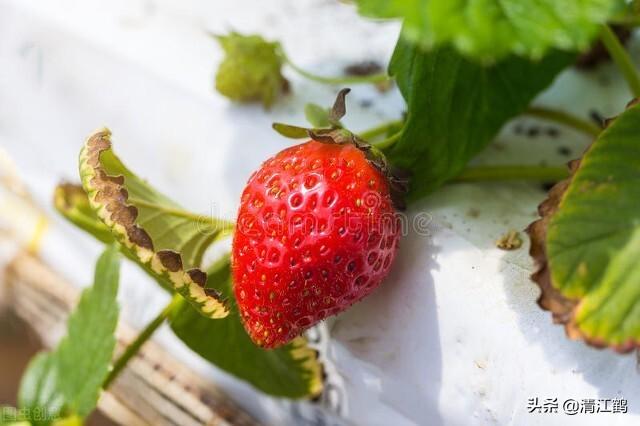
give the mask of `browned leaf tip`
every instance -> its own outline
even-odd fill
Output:
[[[538,269],[531,276],[532,280],[537,283],[541,290],[541,294],[538,301],[540,307],[551,312],[555,323],[564,325],[567,336],[572,339],[581,339],[591,346],[598,348],[608,347],[620,353],[627,353],[636,348],[640,348],[640,342],[631,340],[621,344],[613,345],[598,338],[594,338],[584,334],[579,328],[575,321],[575,312],[580,302],[580,299],[570,299],[564,296],[553,284],[546,251],[546,237],[549,221],[556,212],[564,195],[581,163],[581,159],[571,161],[568,165],[570,170],[570,177],[557,183],[549,192],[548,198],[539,205],[538,212],[541,218],[529,225],[526,230],[531,240],[530,253]],[[626,110],[640,102],[640,98],[634,98],[626,106]],[[617,117],[613,117],[605,120],[605,128],[609,126]],[[593,145],[593,143],[585,150],[585,155]]]
[[[86,199],[86,194],[80,184],[75,184],[68,182],[64,181],[56,186],[54,197],[54,204],[60,206],[61,208],[68,209],[74,205],[74,201],[78,199]]]
[[[111,148],[110,131],[106,129],[92,134],[87,142],[87,163],[96,171],[96,175],[91,180],[91,184],[96,190],[95,201],[103,205],[110,215],[110,219],[124,228],[128,237],[134,244],[147,249],[153,251],[153,243],[148,233],[136,224],[138,209],[134,206],[127,204],[128,193],[124,186],[124,176],[109,176],[100,163],[100,157],[101,153]]]
[[[582,332],[575,321],[575,314],[580,302],[580,299],[570,299],[564,296],[553,284],[546,251],[546,240],[548,225],[551,219],[556,212],[573,176],[580,165],[580,160],[574,160],[569,163],[571,176],[552,187],[547,198],[537,207],[540,218],[529,225],[525,230],[530,237],[531,243],[529,252],[537,267],[536,271],[531,275],[531,279],[539,286],[541,293],[537,302],[542,309],[551,312],[554,323],[564,325],[566,335],[572,340],[582,340],[591,346],[598,348],[610,347],[620,353],[627,353],[639,345],[633,342],[629,342],[619,345],[611,345],[599,339],[590,337]]]
[[[543,309],[552,312],[554,323],[563,324],[569,337],[576,338],[577,327],[572,322],[578,301],[569,299],[564,296],[553,286],[546,251],[546,240],[547,228],[550,220],[557,210],[560,202],[571,181],[571,177],[557,183],[549,192],[548,198],[538,206],[538,212],[541,218],[530,224],[525,230],[530,237],[531,243],[529,252],[536,265],[537,269],[531,276],[532,280],[537,283],[541,291],[537,304]],[[572,172],[577,168],[577,162],[573,161],[569,166]]]

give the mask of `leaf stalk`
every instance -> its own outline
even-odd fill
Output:
[[[284,62],[292,69],[300,75],[310,80],[325,84],[343,85],[354,84],[370,84],[383,83],[389,81],[390,77],[385,73],[379,73],[361,76],[346,76],[332,77],[320,76],[307,71],[294,63],[286,54],[282,48],[280,50],[280,54]]]
[[[175,294],[168,305],[166,305],[158,315],[152,319],[131,344],[126,348],[124,352],[115,362],[112,369],[104,382],[102,388],[107,389],[118,376],[131,359],[137,354],[144,343],[148,341],[158,328],[163,324],[175,307],[182,303],[183,299],[179,294]]]
[[[379,125],[358,133],[358,135],[362,140],[368,141],[373,138],[378,136],[387,134],[391,130],[403,125],[403,120],[393,120],[382,123]]]
[[[626,80],[635,98],[636,97],[640,97],[640,77],[629,55],[616,35],[608,25],[602,25],[600,36],[602,42]]]
[[[582,119],[564,111],[542,107],[529,107],[525,112],[525,114],[536,117],[556,122],[592,136],[598,136],[602,130],[601,128],[590,122]]]
[[[516,181],[520,180],[527,181],[552,182],[556,182],[569,177],[569,170],[565,167],[541,166],[515,165],[508,165],[506,166],[480,166],[467,168],[459,175],[450,181],[452,183],[494,181]]]

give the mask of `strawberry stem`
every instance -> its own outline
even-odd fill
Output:
[[[564,111],[543,107],[529,107],[523,114],[555,122],[591,136],[598,136],[602,129],[588,121]],[[392,120],[358,133],[358,137],[383,150],[387,149],[400,139],[402,133],[402,129],[385,139],[378,142],[373,142],[372,139],[384,135],[397,128],[401,128],[404,123],[404,120]]]
[[[403,125],[403,120],[392,120],[383,123],[379,125],[359,133],[358,135],[362,140],[368,141],[378,136],[387,134],[389,131],[399,127]]]
[[[403,131],[401,130],[387,138],[383,140],[378,142],[372,143],[372,145],[381,150],[382,150],[386,149],[390,147],[401,138]]]
[[[608,25],[602,25],[600,36],[602,42],[626,80],[635,98],[636,97],[640,97],[640,77],[630,57],[618,38]]]
[[[598,136],[603,129],[590,122],[582,119],[567,112],[543,107],[529,107],[525,112],[525,114],[538,118],[549,120],[572,128],[576,130],[587,134],[591,136]]]
[[[292,62],[285,53],[283,49],[280,49],[280,54],[284,62],[290,66],[295,71],[302,76],[310,80],[325,84],[347,85],[350,84],[365,84],[369,83],[371,84],[387,82],[391,78],[385,73],[380,73],[361,76],[346,76],[332,77],[320,76],[307,71]]]
[[[158,315],[145,327],[131,344],[126,348],[124,352],[115,362],[112,369],[103,384],[102,388],[107,389],[128,363],[139,351],[145,342],[149,340],[156,330],[163,324],[175,307],[182,303],[183,299],[179,294],[175,294],[168,305],[166,305]]]
[[[612,17],[609,21],[610,24],[618,25],[627,27],[631,28],[635,27],[640,26],[640,16],[631,14],[633,15],[621,15]]]
[[[494,181],[516,181],[521,180],[528,181],[551,182],[556,182],[569,177],[569,170],[565,167],[541,166],[515,165],[509,165],[507,166],[480,166],[467,168],[459,175],[450,181],[452,183],[471,182]]]

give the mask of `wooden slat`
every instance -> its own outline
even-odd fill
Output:
[[[99,410],[119,424],[130,426],[145,425],[173,425],[178,426],[205,425],[237,425],[244,426],[259,424],[221,391],[163,350],[160,346],[149,341],[114,382],[108,392],[104,392],[99,401]],[[67,316],[78,298],[78,291],[34,256],[22,252],[13,259],[6,269],[3,297],[9,306],[32,327],[47,347],[52,347],[64,333]],[[135,338],[136,333],[121,321],[118,327],[116,357]]]

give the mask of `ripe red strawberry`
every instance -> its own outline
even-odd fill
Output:
[[[400,234],[400,224],[392,202],[389,180],[367,159],[366,150],[353,143],[329,143],[312,140],[305,143],[286,149],[267,161],[250,178],[243,192],[232,249],[232,263],[234,291],[244,326],[255,343],[266,348],[274,348],[286,343],[322,319],[341,312],[373,291],[387,274],[394,260]]]

